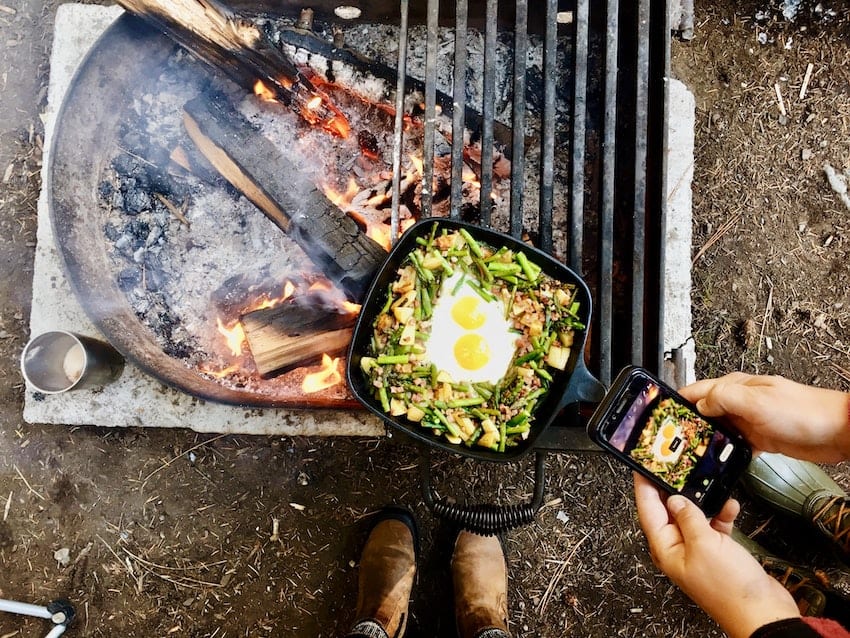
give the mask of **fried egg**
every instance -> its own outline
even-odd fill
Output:
[[[488,302],[477,293],[463,273],[456,273],[444,281],[433,307],[430,333],[425,343],[425,359],[450,376],[454,382],[485,382],[496,383],[505,375],[516,350],[517,335],[510,332],[510,322],[505,318],[506,310],[503,302],[498,298]]]
[[[664,420],[656,435],[652,448],[654,460],[664,463],[674,463],[678,460],[686,446],[684,441],[681,436],[682,430],[679,424],[668,418]]]

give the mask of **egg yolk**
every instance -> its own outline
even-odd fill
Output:
[[[486,316],[478,307],[480,301],[477,297],[467,296],[458,300],[453,306],[451,312],[452,317],[458,325],[467,330],[474,330],[480,328],[485,322]]]
[[[488,363],[490,358],[490,349],[485,339],[481,336],[475,333],[463,334],[455,343],[454,348],[454,355],[458,365],[467,370],[478,370]]]
[[[660,449],[660,453],[663,458],[669,456],[674,452],[670,448],[671,441],[665,440]]]
[[[668,424],[662,428],[662,436],[666,439],[672,439],[676,432],[676,426],[672,424]]]

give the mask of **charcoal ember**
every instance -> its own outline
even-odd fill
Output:
[[[141,282],[141,272],[136,268],[125,268],[118,273],[117,278],[117,282],[120,289],[126,293],[137,287]]]
[[[156,222],[152,227],[145,241],[145,247],[150,248],[159,243],[163,236],[163,229],[161,225]]]
[[[108,240],[114,243],[121,237],[122,232],[112,222],[108,222],[103,226],[104,234]]]
[[[124,209],[127,214],[133,215],[137,215],[151,208],[151,198],[147,191],[140,188],[133,187],[127,189],[124,193]]]
[[[380,155],[380,151],[378,141],[375,135],[370,131],[366,129],[361,129],[357,136],[360,149],[363,154],[372,159],[378,159]]]
[[[133,245],[133,236],[124,232],[115,242],[115,248],[118,253],[129,260],[133,260],[133,255],[136,249]]]
[[[111,207],[117,210],[124,210],[124,198],[123,193],[119,190],[115,190],[112,194],[110,201]]]
[[[124,234],[131,235],[133,242],[133,247],[137,249],[145,245],[145,243],[151,231],[150,225],[147,221],[140,219],[133,219],[126,224],[124,228]]]
[[[150,253],[146,253],[144,257],[145,273],[145,283],[146,289],[150,292],[156,292],[162,289],[167,282],[160,259],[157,255]]]
[[[107,180],[103,180],[98,186],[98,194],[101,199],[107,201],[110,199],[115,189],[112,183]]]

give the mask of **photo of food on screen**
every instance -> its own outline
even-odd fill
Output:
[[[652,473],[661,478],[676,491],[688,493],[698,499],[729,459],[733,446],[727,436],[714,430],[711,425],[691,409],[668,396],[655,384],[646,382],[611,438],[612,445],[631,456],[634,460]]]

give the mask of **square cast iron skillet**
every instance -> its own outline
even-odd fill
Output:
[[[411,226],[400,238],[377,273],[365,297],[354,331],[348,354],[346,371],[347,383],[354,396],[368,409],[396,429],[429,446],[482,460],[497,461],[513,460],[531,451],[537,439],[565,406],[578,402],[599,403],[604,393],[604,387],[586,368],[583,356],[588,329],[576,331],[568,363],[564,371],[553,371],[553,380],[543,401],[536,407],[529,437],[517,446],[498,452],[475,446],[455,445],[403,417],[394,417],[383,411],[360,367],[360,359],[368,353],[375,320],[385,303],[388,286],[396,279],[399,266],[414,248],[418,237],[428,237],[435,223],[438,236],[444,228],[450,231],[464,228],[478,241],[498,249],[504,245],[514,251],[523,251],[530,261],[540,266],[545,273],[557,280],[574,284],[579,305],[578,317],[586,327],[590,322],[592,304],[588,287],[581,277],[553,257],[506,234],[464,222],[445,218],[426,218]]]

